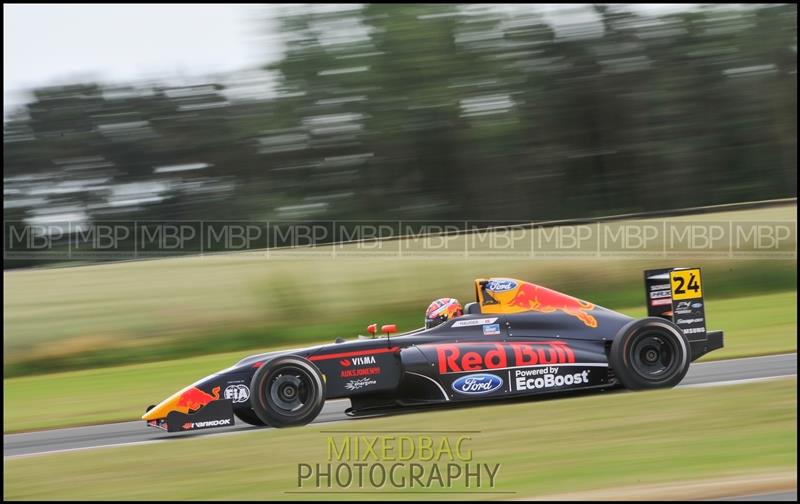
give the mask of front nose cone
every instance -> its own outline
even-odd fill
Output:
[[[155,420],[166,418],[169,413],[173,411],[180,411],[184,413],[188,413],[188,408],[184,407],[179,407],[178,405],[181,395],[185,392],[186,388],[172,395],[157,405],[152,405],[147,408],[146,413],[141,418],[146,421]]]
[[[191,410],[196,411],[213,401],[220,399],[220,391],[221,387],[217,386],[213,388],[212,392],[208,393],[195,386],[189,386],[172,395],[145,413],[141,419],[148,421],[166,418],[169,413],[173,411],[178,411],[187,415]]]

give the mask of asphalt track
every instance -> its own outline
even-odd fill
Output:
[[[226,434],[263,428],[239,424],[231,427],[215,429],[211,431],[169,434],[147,427],[143,421],[135,421],[100,425],[4,435],[4,458],[113,446],[162,442],[168,442],[175,438]],[[748,358],[693,364],[680,387],[688,386],[695,387],[718,386],[779,377],[797,375],[797,353],[780,355]],[[326,403],[315,423],[338,421],[350,419],[343,412],[349,405],[349,400],[337,400]]]

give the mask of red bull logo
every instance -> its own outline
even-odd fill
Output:
[[[207,393],[195,387],[191,387],[181,394],[176,405],[177,408],[188,408],[188,410],[197,410],[211,402],[219,399],[220,386],[214,387],[212,391],[213,395]]]
[[[587,327],[597,328],[597,320],[591,315],[585,312],[593,310],[595,305],[547,288],[528,283],[521,283],[516,294],[509,302],[509,306],[545,313],[551,313],[559,310],[582,321]]]
[[[504,344],[496,343],[489,345],[476,345],[472,347],[466,347],[456,344],[444,344],[436,346],[436,357],[440,374],[470,371],[475,371],[555,364],[576,363],[574,352],[566,342],[560,341],[546,341],[533,343],[521,343],[517,342]]]

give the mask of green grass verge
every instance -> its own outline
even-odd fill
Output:
[[[332,437],[340,447],[348,434],[329,434],[321,430],[355,430],[381,440],[416,430],[480,431],[470,434],[429,434],[437,447],[445,436],[453,443],[459,435],[471,437],[461,447],[471,452],[471,464],[500,464],[493,489],[484,485],[482,489],[514,494],[419,494],[419,488],[401,494],[367,495],[371,498],[389,499],[418,497],[423,499],[524,498],[584,490],[692,480],[758,472],[797,470],[796,379],[713,388],[680,389],[485,406],[311,426],[285,430],[263,430],[233,435],[179,439],[149,445],[102,449],[4,460],[4,499],[165,499],[262,500],[312,498],[351,500],[356,496],[324,487],[328,494],[291,494],[286,491],[317,490],[312,481],[298,488],[298,464],[339,464],[339,460],[328,455],[328,437]],[[356,460],[390,466],[398,451],[385,455]],[[464,487],[462,479],[454,481],[450,491],[476,490]],[[375,491],[375,487],[345,488],[349,491]],[[450,460],[446,455],[437,461],[442,470]],[[381,434],[369,434],[365,431],[389,431]],[[380,490],[394,490],[388,484]]]
[[[248,354],[264,351],[264,347],[247,353],[241,351],[176,360],[8,379],[4,379],[4,432],[138,419],[147,405],[155,403],[182,387],[206,375],[231,365]],[[708,354],[703,360],[797,351],[797,333],[796,291],[742,298],[726,299],[707,304],[707,317],[711,328],[725,330],[725,348]],[[645,316],[643,307],[622,311],[636,317]]]
[[[420,324],[425,307],[436,297],[455,296],[465,303],[474,297],[472,281],[476,277],[509,276],[533,281],[609,307],[644,306],[642,269],[682,265],[703,267],[705,293],[709,304],[724,299],[797,289],[796,259],[734,260],[680,254],[637,261],[625,257],[551,258],[471,256],[420,260],[411,249],[406,257],[395,257],[399,241],[385,243],[386,250],[368,248],[365,258],[346,255],[354,246],[344,247],[331,259],[330,247],[273,253],[269,260],[261,253],[244,253],[76,267],[4,272],[3,327],[4,377],[160,360],[282,344],[294,344],[354,334],[370,322],[396,322],[401,327],[414,327]],[[669,221],[727,222],[731,220],[795,220],[796,204],[781,207],[674,218]],[[527,247],[532,240],[525,238],[520,242]]]

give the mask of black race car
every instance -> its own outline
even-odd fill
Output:
[[[248,424],[281,427],[307,424],[315,419],[327,399],[350,398],[349,415],[392,407],[504,398],[573,390],[604,389],[622,386],[631,389],[673,387],[683,379],[692,360],[723,346],[723,332],[706,330],[700,269],[672,268],[644,272],[649,317],[638,320],[532,283],[506,278],[479,279],[474,282],[476,301],[464,306],[464,314],[435,327],[394,335],[394,325],[383,326],[379,337],[374,324],[368,328],[371,335],[314,347],[255,355],[193,384],[147,410],[143,418],[148,425],[173,432],[232,425],[235,417]]]

